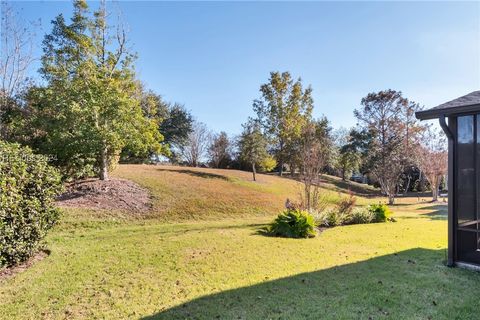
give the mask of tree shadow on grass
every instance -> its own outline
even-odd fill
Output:
[[[431,210],[430,212],[424,213],[419,213],[419,215],[414,217],[405,217],[403,218],[412,219],[416,219],[419,217],[432,219],[430,220],[447,220],[448,218],[448,206],[445,204],[437,204],[439,205],[427,206],[416,209],[419,210]]]
[[[370,197],[377,197],[381,195],[380,191],[371,188],[365,184],[360,184],[356,182],[348,180],[346,181],[340,179],[336,179],[330,176],[322,175],[321,177],[320,184],[321,186],[332,190],[332,188],[325,184],[330,184],[335,187],[334,191],[341,191],[350,190],[353,194],[369,198]]]
[[[384,200],[386,201],[379,201],[379,203],[383,203],[388,205],[390,207],[407,207],[413,205],[409,203],[400,203],[388,204],[388,201]]]
[[[226,176],[218,174],[205,172],[203,171],[198,171],[186,169],[157,169],[158,171],[167,172],[174,172],[183,174],[187,174],[192,176],[197,177],[208,179],[219,179],[227,181],[230,179]]]
[[[435,211],[427,213],[421,213],[417,216],[411,217],[413,216],[402,217],[402,219],[414,219],[423,218],[433,220],[447,220],[448,218],[448,214],[444,211],[439,210]]]
[[[448,210],[448,204],[446,203],[444,204],[438,204],[430,206],[426,206],[418,208],[418,210],[432,210],[441,211],[445,211],[446,214]]]
[[[219,292],[201,297],[144,318],[149,320],[156,319],[317,319],[424,319],[475,318],[478,314],[476,303],[480,294],[480,274],[466,270],[444,267],[444,250],[433,250],[416,248],[351,264],[347,264],[313,272],[299,274],[285,278],[270,280],[250,286]]]
[[[268,237],[275,237],[269,232],[268,228],[269,224],[262,224],[264,225],[259,225],[252,234],[253,235],[258,235]]]

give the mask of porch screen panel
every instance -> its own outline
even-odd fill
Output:
[[[457,199],[456,204],[457,226],[457,256],[458,260],[472,263],[480,263],[480,253],[478,250],[478,224],[476,208],[476,194],[477,190],[476,185],[477,180],[476,169],[476,157],[479,150],[476,137],[477,131],[477,117],[472,115],[458,117],[457,122],[457,148],[456,161],[457,165],[456,172],[457,177],[456,190]]]
[[[457,214],[459,227],[462,223],[467,223],[476,220],[475,203],[475,183],[476,185],[474,155],[475,151],[474,138],[474,116],[463,116],[458,118],[458,132],[457,155],[457,182]]]

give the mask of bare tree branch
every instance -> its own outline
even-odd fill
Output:
[[[2,117],[4,112],[10,103],[12,103],[22,90],[28,81],[27,76],[28,69],[34,60],[33,55],[33,40],[34,34],[23,21],[19,20],[17,15],[7,1],[1,1],[1,5],[0,60],[0,117]],[[0,133],[3,137],[3,131],[2,124],[0,124]]]
[[[200,122],[195,122],[193,126],[193,131],[189,134],[188,139],[187,145],[181,148],[181,153],[186,162],[191,166],[196,167],[199,165],[202,159],[205,155],[207,150],[210,143],[211,135],[206,126],[206,125]]]

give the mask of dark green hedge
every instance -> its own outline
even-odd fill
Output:
[[[0,267],[10,266],[26,260],[36,252],[47,232],[56,222],[59,216],[59,211],[54,205],[55,196],[63,189],[59,172],[48,164],[46,157],[33,154],[31,150],[18,145],[5,143],[0,141]]]

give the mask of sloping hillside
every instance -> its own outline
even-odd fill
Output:
[[[252,183],[250,173],[240,171],[133,165],[119,166],[114,175],[118,178],[131,179],[150,191],[154,198],[149,220],[140,219],[136,212],[65,207],[61,221],[46,239],[49,254],[19,273],[0,280],[0,319],[307,319],[314,315],[321,315],[328,319],[386,318],[397,319],[453,319],[470,319],[476,316],[480,277],[477,273],[442,266],[447,241],[445,205],[420,203],[393,206],[395,222],[345,226],[326,229],[313,239],[291,239],[267,237],[258,232],[283,206],[285,198],[297,196],[302,184],[290,179],[260,174],[258,182]],[[325,175],[323,187],[330,201],[349,192],[341,180]],[[379,199],[357,197],[361,204],[375,202]],[[368,195],[361,184],[351,190]]]
[[[241,217],[276,214],[282,209],[287,198],[297,201],[300,197],[304,185],[291,179],[278,177],[273,175],[258,175],[256,182],[252,181],[251,173],[243,171],[170,166],[122,165],[113,173],[116,177],[129,179],[150,190],[153,197],[153,211],[149,214],[153,217],[170,220],[206,219],[228,217]],[[324,201],[332,203],[341,196],[346,196],[349,192],[348,187],[352,185],[352,191],[362,194],[359,198],[359,202],[365,202],[363,195],[372,194],[372,190],[367,186],[346,183],[337,178],[326,176],[322,184]]]

